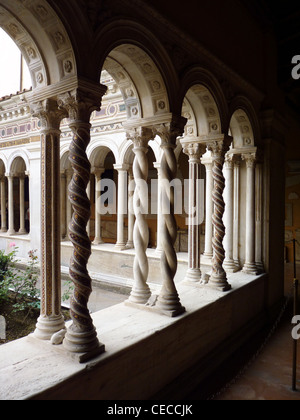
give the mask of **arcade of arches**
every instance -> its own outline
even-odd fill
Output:
[[[12,1],[0,0],[0,25],[14,40],[21,50],[31,72],[33,88],[0,100],[0,147],[1,223],[0,246],[7,249],[13,240],[24,259],[30,249],[39,249],[41,265],[41,312],[32,341],[39,347],[64,330],[59,358],[72,353],[83,363],[95,358],[95,375],[102,375],[100,365],[117,370],[110,358],[109,344],[104,339],[106,329],[116,330],[120,340],[127,318],[138,330],[136,318],[144,321],[148,328],[135,337],[134,358],[147,352],[139,341],[144,339],[160,352],[164,341],[178,340],[179,348],[173,347],[174,354],[190,346],[190,353],[172,358],[170,368],[163,378],[153,380],[150,371],[144,374],[152,383],[150,388],[143,386],[141,397],[149,397],[210,352],[235,336],[244,337],[247,326],[262,325],[282,298],[282,206],[277,205],[283,186],[276,164],[280,166],[284,126],[270,109],[263,109],[264,93],[242,74],[235,73],[202,47],[184,49],[184,43],[195,45],[188,35],[172,31],[172,23],[155,31],[165,20],[147,4],[138,11],[140,2],[96,2],[72,2],[62,1],[60,6],[46,0]],[[102,317],[112,320],[98,327],[97,320],[87,309],[93,280],[131,290],[127,304]],[[75,288],[70,308],[72,323],[66,328],[61,312],[61,273],[67,270]],[[99,398],[132,396],[139,386],[129,382],[127,395],[122,385],[90,394]],[[78,31],[80,17],[86,32],[85,46]],[[73,380],[70,392],[83,396]],[[194,223],[194,219],[201,206],[201,222]],[[162,342],[156,343],[155,329],[161,333]],[[166,41],[160,42],[160,31],[166,34]],[[221,316],[222,325],[217,326],[215,317]],[[180,183],[169,188],[174,179]],[[114,355],[123,353],[121,346]],[[47,384],[41,389],[47,393]]]

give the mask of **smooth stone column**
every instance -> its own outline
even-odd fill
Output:
[[[14,213],[14,176],[11,174],[7,174],[8,182],[8,229],[8,233],[9,235],[13,235],[17,232],[15,232]]]
[[[130,167],[128,173],[128,187],[129,185],[128,194],[128,238],[126,246],[126,249],[133,249],[134,247],[134,242],[133,237],[135,218],[133,204],[134,193],[131,187],[131,183],[135,182],[134,181],[133,172],[132,167]]]
[[[256,168],[256,194],[255,192],[256,200],[256,243],[255,262],[257,267],[260,272],[264,272],[264,266],[262,252],[263,243],[262,232],[262,214],[263,208],[262,210],[263,188],[263,165],[261,161],[257,161]]]
[[[238,270],[234,261],[233,254],[233,219],[234,215],[233,213],[234,209],[233,200],[234,188],[233,179],[234,155],[230,154],[227,154],[225,159],[224,170],[225,183],[224,198],[225,204],[224,221],[226,233],[224,239],[225,259],[223,267],[227,273],[234,273]]]
[[[66,236],[68,240],[70,239],[69,236],[70,233],[69,228],[70,222],[72,218],[72,214],[73,212],[71,203],[69,199],[68,190],[72,179],[73,173],[72,167],[66,171],[66,218],[67,232]]]
[[[199,213],[201,208],[201,199],[204,203],[204,197],[199,197],[199,188],[201,164],[201,158],[207,147],[202,144],[182,141],[183,151],[189,158],[189,221],[188,225],[189,229],[189,248],[188,252],[189,256],[188,269],[185,279],[186,281],[195,282],[199,282],[201,279],[200,256],[201,252],[200,243],[200,235],[201,221],[199,217]]]
[[[1,232],[7,232],[7,223],[6,204],[6,192],[5,177],[4,175],[1,179]]]
[[[118,204],[117,227],[117,238],[116,249],[121,250],[126,250],[125,230],[124,232],[125,224],[125,216],[128,212],[127,198],[128,188],[127,173],[128,175],[129,165],[114,165],[114,169],[118,170]]]
[[[95,238],[93,244],[96,245],[103,244],[103,242],[101,232],[101,181],[101,177],[105,170],[104,168],[95,168],[94,167],[93,172],[95,176]]]
[[[65,171],[62,171],[61,174],[61,236],[63,240],[67,235],[66,218],[66,175]]]
[[[19,180],[20,200],[20,225],[19,234],[26,234],[27,232],[25,228],[25,175],[21,175],[20,177],[19,175]]]
[[[61,211],[60,194],[60,132],[59,127],[64,114],[58,110],[56,101],[47,100],[32,106],[34,116],[39,118],[42,124],[41,135],[41,173],[42,177],[41,206],[41,313],[36,326],[34,336],[42,340],[50,340],[53,335],[61,330],[65,329],[65,324],[61,309],[61,232],[60,228],[61,222],[60,209]]]
[[[247,180],[246,203],[246,230],[245,259],[245,264],[243,268],[244,273],[256,275],[258,272],[255,262],[255,177],[256,157],[256,153],[250,153],[242,155],[242,159],[246,161],[247,173]]]
[[[241,268],[239,254],[239,237],[240,227],[239,229],[240,221],[240,167],[241,159],[240,155],[235,155],[234,164],[234,203],[233,226],[233,258],[238,272]]]

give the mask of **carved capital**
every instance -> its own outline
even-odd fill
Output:
[[[239,167],[241,162],[241,155],[232,153],[227,153],[225,157],[225,162],[224,164],[225,168],[232,169],[235,167]]]
[[[144,127],[138,127],[127,131],[127,139],[132,141],[134,145],[134,151],[142,150],[147,151],[148,149],[148,144],[150,140],[154,139],[155,136],[152,129]]]
[[[99,111],[101,108],[102,99],[107,89],[105,86],[99,85],[94,91],[91,86],[85,87],[83,86],[68,92],[64,94],[59,96],[58,100],[59,108],[65,111],[69,117],[72,122],[76,122],[89,123],[91,114],[95,111]]]
[[[189,156],[190,162],[196,162],[200,164],[201,162],[201,158],[205,152],[206,151],[206,147],[204,144],[198,143],[189,143],[187,144],[183,144],[183,152],[187,155]]]
[[[162,142],[160,147],[176,147],[176,141],[178,137],[183,135],[185,126],[187,122],[187,119],[183,117],[177,117],[173,116],[172,121],[162,124],[154,126],[153,129],[154,134],[160,136]]]
[[[232,138],[229,136],[223,136],[222,138],[209,140],[207,142],[207,147],[209,151],[211,151],[213,158],[225,158],[226,153],[228,152],[232,141]]]
[[[105,168],[98,168],[94,167],[91,169],[91,173],[95,175],[96,179],[101,179],[101,177],[105,171]]]
[[[247,153],[249,154],[244,154],[243,153],[242,158],[246,163],[247,168],[252,169],[254,169],[256,165],[257,159],[256,153]]]
[[[59,131],[61,120],[67,116],[65,110],[59,108],[56,100],[50,99],[45,100],[36,103],[30,104],[31,112],[33,117],[39,118],[41,125],[41,132],[50,131]]]

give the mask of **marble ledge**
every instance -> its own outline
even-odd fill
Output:
[[[173,318],[127,306],[123,303],[103,310],[92,315],[99,339],[105,346],[106,352],[88,363],[79,365],[61,346],[53,346],[48,342],[42,342],[30,336],[0,347],[0,400],[11,399],[15,400],[35,398],[42,392],[53,396],[51,389],[59,384],[69,383],[75,375],[85,375],[87,371],[92,375],[93,369],[103,372],[103,398],[134,397],[130,390],[130,385],[126,391],[122,385],[128,380],[128,369],[124,369],[124,357],[127,365],[134,363],[137,351],[139,355],[142,348],[146,349],[144,358],[151,357],[146,354],[152,343],[156,357],[164,358],[161,347],[165,341],[177,342],[180,347],[172,349],[172,354],[179,358],[175,363],[180,365],[180,358],[183,357],[182,369],[187,368],[184,363],[188,363],[194,352],[204,354],[211,345],[210,340],[215,341],[218,334],[222,340],[259,313],[263,310],[264,300],[263,295],[265,276],[252,276],[239,273],[228,276],[233,289],[225,294],[205,286],[196,289],[190,285],[178,284],[178,290],[182,305],[186,307],[186,312],[177,318]],[[116,384],[105,387],[105,371],[111,378],[110,369],[114,369],[119,373],[117,378],[120,389],[116,389]],[[250,300],[256,296],[260,296],[251,308],[241,304],[241,296],[247,295]],[[153,391],[157,391],[160,385],[158,377],[158,384],[153,383]],[[199,343],[197,349],[190,347],[195,340]],[[95,379],[99,382],[99,371]],[[148,360],[147,365],[154,363]],[[148,375],[153,375],[149,369]],[[161,361],[165,367],[166,362]],[[130,377],[134,377],[134,371]]]

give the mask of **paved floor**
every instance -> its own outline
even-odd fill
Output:
[[[293,306],[291,301],[286,310],[278,327],[268,342],[258,356],[236,381],[213,399],[218,400],[300,400],[300,342],[298,346],[298,360],[297,383],[298,392],[292,392],[293,352],[293,341],[291,337],[292,326],[291,322],[293,315]],[[293,282],[293,265],[289,264],[286,267],[285,285],[286,295],[290,292]],[[298,275],[300,275],[300,266],[298,266]]]
[[[127,295],[107,290],[93,285],[93,291],[90,297],[88,305],[90,313],[94,313],[107,308],[118,304],[123,302],[128,299]],[[64,281],[62,282],[63,288],[63,293],[69,288],[68,284]],[[62,303],[64,306],[69,307],[69,300]]]

